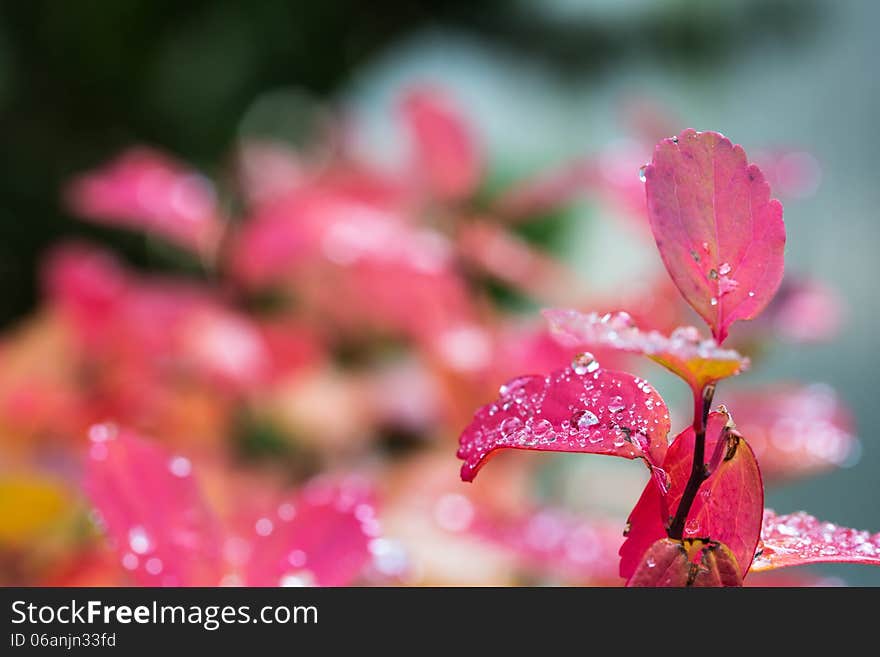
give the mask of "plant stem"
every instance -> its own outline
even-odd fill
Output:
[[[708,385],[699,393],[694,393],[694,413],[693,428],[695,435],[695,440],[691,472],[683,494],[675,514],[666,532],[670,538],[679,540],[683,538],[684,529],[688,514],[695,499],[700,486],[707,477],[704,461],[705,457],[705,441],[706,425],[715,391],[715,384]]]

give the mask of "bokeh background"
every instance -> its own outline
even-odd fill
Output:
[[[486,158],[482,198],[516,180],[574,159],[627,149],[642,135],[633,127],[646,124],[721,131],[751,153],[794,153],[799,174],[783,197],[788,235],[786,270],[821,280],[835,291],[843,321],[830,338],[808,344],[777,342],[762,351],[753,370],[737,385],[784,380],[828,383],[852,410],[860,445],[843,467],[768,489],[768,505],[782,512],[801,509],[848,526],[880,531],[880,445],[872,434],[880,361],[876,345],[878,303],[873,264],[880,241],[880,186],[876,185],[880,91],[875,70],[878,3],[809,1],[557,0],[502,2],[170,2],[3,2],[0,6],[0,108],[3,160],[0,178],[0,321],[7,343],[44,302],[39,273],[50,248],[72,237],[110,248],[135,270],[201,279],[205,272],[154,238],[80,220],[62,201],[62,189],[74,175],[96,168],[136,143],[154,146],[221,180],[237,145],[257,135],[302,150],[314,148],[318,126],[328,113],[343,111],[357,126],[358,148],[379,163],[398,162],[405,145],[396,104],[402,91],[425,82],[447,91],[472,127]],[[548,219],[518,230],[522,238],[565,262],[593,294],[606,297],[646,276],[657,264],[595,197],[585,192]],[[634,464],[574,457],[567,462],[543,456],[537,471],[528,471],[530,496],[580,513],[595,506],[621,522],[639,491],[644,472]],[[22,545],[9,538],[2,561],[7,581],[50,582],[54,564],[80,552],[44,527],[26,538],[62,543],[39,567],[22,563]],[[74,491],[78,475],[60,462],[77,460],[75,447],[52,457],[0,455],[3,471],[25,477],[36,471],[68,479]],[[375,447],[345,461],[348,467],[435,451],[417,438],[381,435]],[[831,565],[816,570],[856,585],[880,585],[880,569]],[[451,561],[462,561],[460,577],[426,577],[426,582],[483,582],[468,554],[446,546]],[[289,466],[297,458],[296,439],[269,437],[297,478],[318,473],[323,466]],[[541,301],[522,302],[494,287],[487,294],[496,303],[534,317]],[[684,401],[683,390],[656,368],[645,372],[671,403]],[[432,440],[449,452],[449,486],[457,485],[454,426]],[[504,574],[487,578],[490,584],[545,580]],[[336,358],[358,360],[358,344]],[[259,451],[259,459],[277,460],[272,447]],[[6,424],[0,442],[18,443]],[[7,489],[5,505],[14,505],[15,489]],[[332,403],[315,392],[314,404]],[[474,408],[489,398],[472,398]]]

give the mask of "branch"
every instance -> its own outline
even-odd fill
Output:
[[[690,476],[675,515],[668,526],[667,533],[671,539],[682,540],[687,517],[701,484],[708,476],[705,465],[705,441],[706,425],[715,391],[715,385],[711,384],[703,389],[701,393],[694,395],[694,418],[693,427],[695,435],[695,443]]]

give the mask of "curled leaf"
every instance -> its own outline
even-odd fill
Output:
[[[589,354],[581,354],[572,362],[572,367],[556,371],[547,376],[526,376],[514,379],[501,386],[498,400],[479,409],[470,425],[461,434],[458,455],[464,462],[461,469],[462,480],[471,481],[485,462],[496,450],[506,448],[543,451],[605,454],[630,458],[643,457],[650,465],[661,463],[666,451],[666,437],[670,424],[666,405],[657,392],[643,380],[626,373],[606,370]]]
[[[732,322],[754,318],[761,312],[776,292],[783,275],[785,234],[781,204],[770,196],[770,189],[758,166],[748,164],[744,150],[719,134],[688,129],[678,136],[663,140],[656,147],[652,163],[643,169],[651,226],[665,266],[684,297],[708,324],[719,343],[724,341]]]
[[[645,553],[641,562],[626,584],[631,587],[700,587],[742,586],[742,577],[735,556],[726,546],[720,543],[697,540],[687,540],[681,541],[664,538],[655,542]]]
[[[785,515],[778,515],[768,508],[764,513],[760,544],[751,567],[753,572],[817,563],[830,563],[834,562],[859,563],[880,566],[880,533],[872,535],[868,532],[842,527],[829,522],[823,522],[802,511]]]
[[[701,339],[695,327],[680,327],[667,336],[655,330],[645,332],[636,327],[628,313],[622,312],[612,314],[582,313],[572,310],[554,310],[542,312],[550,324],[551,332],[561,343],[571,347],[602,346],[628,352],[642,354],[662,365],[683,379],[695,390],[702,390],[706,385],[740,373],[748,367],[749,361],[734,350],[721,348],[714,339]]]
[[[728,415],[721,412],[712,412],[709,417],[706,432],[706,448],[707,462],[714,453],[719,455],[720,461],[709,477],[701,484],[687,517],[684,528],[684,538],[716,541],[726,544],[742,568],[742,577],[746,573],[760,533],[763,504],[763,485],[755,456],[745,441],[727,431]],[[665,493],[655,478],[648,482],[628,521],[630,527],[626,541],[621,548],[620,576],[631,577],[648,547],[666,534],[666,524],[678,507],[690,475],[695,441],[694,428],[688,428],[678,435],[670,446],[662,467],[668,477],[668,489]]]

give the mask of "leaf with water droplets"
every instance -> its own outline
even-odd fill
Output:
[[[642,560],[626,584],[631,587],[707,587],[742,586],[741,570],[732,552],[722,543],[697,540],[688,540],[680,541],[664,538],[656,541],[645,553]]]
[[[464,481],[471,481],[488,458],[500,449],[508,448],[541,451],[605,454],[630,458],[644,457],[649,464],[658,464],[664,459],[670,422],[666,405],[657,392],[643,380],[627,373],[603,369],[585,353],[574,358],[572,367],[556,371],[547,376],[526,376],[514,379],[502,386],[498,400],[479,409],[470,425],[461,434],[458,455],[463,461],[461,476]]]
[[[682,378],[696,391],[702,390],[706,385],[740,373],[748,367],[749,361],[734,350],[720,348],[714,339],[702,339],[695,327],[680,327],[667,336],[655,330],[642,331],[634,325],[628,313],[602,314],[553,309],[542,312],[550,324],[552,334],[563,344],[572,347],[599,346],[645,355]]]
[[[652,163],[645,170],[647,202],[652,229],[665,266],[684,297],[708,324],[719,343],[724,341],[732,322],[754,318],[761,312],[776,292],[783,275],[785,234],[781,204],[770,196],[770,189],[758,166],[748,164],[744,150],[719,134],[688,129],[675,138],[665,139],[656,146]]]
[[[696,538],[722,542],[729,548],[743,569],[741,575],[745,575],[759,537],[763,505],[763,485],[755,457],[745,440],[727,430],[728,415],[714,411],[709,417],[706,432],[706,453],[707,463],[716,452],[720,460],[714,471],[700,486],[685,523],[684,538]],[[668,477],[668,492],[664,494],[654,479],[650,480],[629,518],[630,530],[620,552],[621,556],[620,574],[628,579],[635,570],[647,548],[666,534],[666,522],[675,512],[684,492],[691,470],[695,439],[693,428],[689,427],[676,437],[670,446],[662,467]]]
[[[860,447],[858,439],[853,432],[853,420],[848,408],[830,387],[822,384],[803,385],[793,384],[779,384],[730,393],[723,399],[735,419],[740,432],[746,436],[760,464],[764,479],[778,480],[809,476],[844,465],[858,454]]]
[[[423,178],[422,183],[435,198],[442,200],[459,200],[472,194],[479,183],[482,173],[482,165],[476,145],[468,127],[463,118],[447,96],[439,90],[422,88],[410,91],[402,101],[403,115],[412,136],[414,154],[412,171],[418,172]]]
[[[215,586],[220,581],[221,561],[219,550],[221,534],[216,519],[207,506],[185,458],[171,454],[161,447],[125,430],[119,430],[112,424],[100,424],[89,429],[90,447],[84,486],[125,568],[140,585]]]
[[[149,148],[133,148],[100,169],[86,173],[74,179],[67,188],[66,201],[75,214],[100,223],[143,231],[157,235],[180,246],[203,253],[214,248],[220,236],[221,228],[213,185],[203,176],[165,155]]]
[[[245,580],[248,586],[349,586],[362,572],[370,557],[369,544],[379,535],[379,523],[368,491],[352,482],[331,482],[318,479],[306,485],[300,495],[279,499],[276,507],[255,518],[247,528],[252,539],[250,556],[247,562]]]
[[[804,512],[798,512],[786,515],[778,515],[768,508],[764,513],[760,544],[751,567],[752,572],[758,572],[793,566],[821,563],[843,562],[880,566],[880,532],[872,535],[868,532],[843,527],[827,522],[823,522]]]

